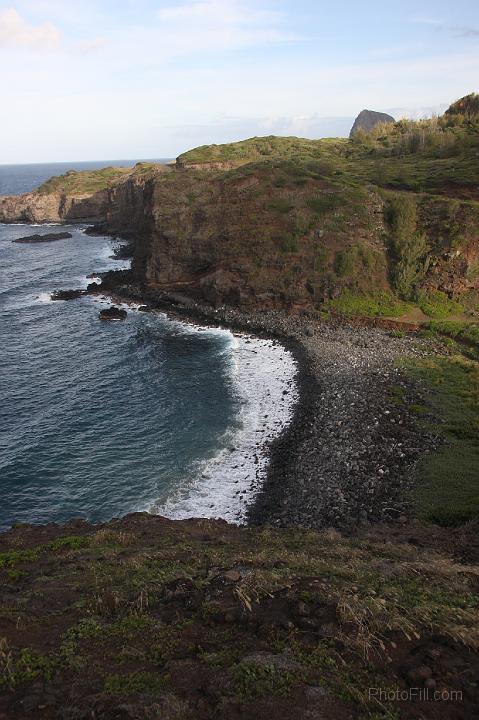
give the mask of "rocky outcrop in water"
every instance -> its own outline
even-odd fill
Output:
[[[100,311],[99,316],[100,320],[122,320],[126,319],[127,315],[127,311],[121,308],[116,307],[112,305],[110,308],[106,309]]]
[[[87,291],[82,289],[69,289],[65,290],[58,290],[51,293],[51,298],[53,301],[68,300],[77,299],[87,294]]]
[[[33,244],[50,242],[55,241],[72,238],[72,234],[68,232],[61,232],[57,233],[35,234],[19,238],[12,241],[13,243],[24,244]]]

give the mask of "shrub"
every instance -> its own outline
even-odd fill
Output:
[[[288,201],[281,198],[278,198],[271,201],[266,205],[266,209],[275,211],[281,213],[285,214],[291,211],[294,206]]]
[[[417,231],[417,208],[416,201],[413,197],[401,195],[390,196],[386,209],[386,220],[390,230],[390,238],[391,280],[394,287],[403,299],[410,299],[416,286],[423,277],[427,269],[429,260],[427,252],[428,248],[425,235]]]
[[[452,300],[443,292],[439,291],[420,292],[418,299],[418,303],[422,311],[431,318],[438,319],[444,319],[455,313],[460,313],[464,311],[464,306],[459,303]]]
[[[307,206],[314,212],[320,215],[326,212],[330,211],[335,208],[340,204],[340,199],[336,194],[327,194],[317,195],[308,199],[307,202]]]

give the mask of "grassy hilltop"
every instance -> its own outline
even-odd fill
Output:
[[[188,284],[192,294],[203,295],[210,302],[238,304],[263,303],[356,315],[400,317],[413,322],[442,319],[472,324],[479,309],[479,137],[478,96],[472,95],[455,103],[442,117],[413,122],[406,120],[378,125],[370,133],[359,132],[351,139],[310,140],[291,137],[253,138],[233,144],[201,146],[179,156],[175,170],[143,163],[132,169],[107,168],[87,173],[72,173],[47,181],[38,192],[88,193],[152,180],[155,226],[150,232],[174,238],[167,258],[159,246],[142,248],[142,271],[153,284]],[[229,276],[224,281],[216,278],[213,290],[200,281],[204,273],[219,267]],[[177,274],[167,271],[170,265],[177,267]],[[150,254],[160,252],[158,264]]]

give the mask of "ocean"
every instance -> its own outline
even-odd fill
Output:
[[[56,289],[86,287],[90,273],[127,267],[129,262],[112,259],[112,239],[85,235],[85,225],[63,226],[74,236],[70,239],[40,244],[14,244],[13,239],[36,232],[52,232],[49,226],[0,225],[0,530],[16,522],[47,523],[81,517],[98,523],[130,512],[147,510],[174,518],[197,516],[221,517],[242,523],[246,507],[260,487],[268,466],[264,448],[288,423],[296,397],[290,386],[296,370],[292,355],[278,344],[221,329],[204,328],[129,308],[126,321],[103,322],[98,319],[99,310],[112,304],[108,298],[85,297],[72,301],[52,301],[49,294]],[[10,166],[8,173],[3,165],[1,176],[2,193],[30,190],[49,176],[52,166]]]

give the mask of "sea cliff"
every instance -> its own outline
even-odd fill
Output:
[[[0,200],[1,222],[96,222],[97,230],[129,239],[133,247],[132,271],[108,274],[90,290],[146,303],[145,309],[275,337],[290,347],[298,361],[300,399],[290,428],[271,445],[270,473],[244,528],[209,518],[175,522],[141,513],[96,526],[77,519],[65,525],[19,526],[0,536],[0,720],[40,719],[225,720],[345,718],[466,719],[478,713],[477,544],[478,306],[479,204],[475,102],[459,102],[442,120],[390,123],[348,140],[307,141],[294,138],[256,138],[232,145],[200,147],[181,156],[174,168],[149,165],[55,178],[35,193]]]

